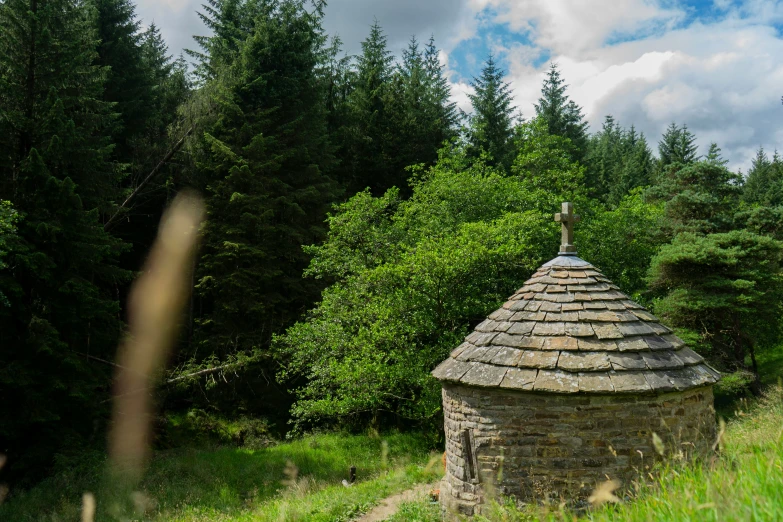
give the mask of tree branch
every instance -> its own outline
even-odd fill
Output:
[[[122,212],[146,185],[157,175],[160,170],[174,155],[182,146],[185,142],[186,138],[193,132],[194,128],[192,125],[185,133],[183,137],[176,143],[172,147],[160,161],[145,178],[132,192],[118,208],[110,218],[104,225],[104,231],[109,231]]]

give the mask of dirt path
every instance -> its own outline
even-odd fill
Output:
[[[401,503],[414,500],[426,494],[432,489],[436,487],[435,483],[425,483],[397,494],[388,497],[384,499],[370,511],[358,518],[353,522],[380,522],[387,519],[396,513]]]

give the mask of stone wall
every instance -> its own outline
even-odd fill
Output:
[[[667,454],[681,454],[685,458],[708,451],[715,439],[715,416],[711,386],[661,395],[558,395],[480,388],[444,383],[443,391],[447,460],[445,477],[441,489],[441,497],[447,520],[480,512],[481,503],[494,494],[514,495],[518,499],[528,501],[547,498],[583,498],[608,476],[628,484],[653,462],[657,455],[653,447],[652,434],[657,433],[665,443]]]

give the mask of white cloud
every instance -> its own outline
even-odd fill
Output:
[[[541,51],[548,50],[569,87],[568,95],[582,107],[593,130],[598,130],[606,114],[611,114],[624,126],[634,125],[645,134],[654,150],[661,134],[671,121],[687,125],[696,135],[703,154],[711,141],[717,141],[733,168],[747,169],[759,145],[771,150],[783,144],[783,107],[780,100],[783,93],[783,44],[769,20],[783,19],[783,2],[754,0],[738,8],[720,4],[726,15],[722,20],[708,24],[696,22],[684,28],[672,28],[682,19],[683,11],[654,2],[593,0],[576,3],[563,0],[486,0],[487,5],[497,12],[496,19],[513,31],[530,31],[531,45],[518,45],[508,49],[509,74],[518,106],[527,118],[532,115],[547,65],[532,67]],[[642,36],[630,41],[611,43],[614,36],[641,31]]]
[[[497,23],[507,24],[512,31],[528,32],[535,45],[549,49],[555,54],[568,54],[574,56],[581,56],[600,46],[607,38],[670,26],[682,18],[684,13],[677,9],[663,8],[655,2],[644,0],[582,0],[578,1],[568,0],[486,0],[486,6],[494,9],[497,13],[495,19]]]
[[[452,94],[452,98],[459,108],[468,113],[472,112],[471,103],[469,97],[470,94],[475,94],[475,89],[467,83],[463,82],[451,83]]]
[[[348,53],[357,53],[375,16],[388,35],[390,47],[397,54],[412,34],[425,41],[433,32],[442,51],[441,58],[453,80],[454,100],[465,110],[471,109],[467,94],[473,90],[464,79],[476,74],[484,57],[480,57],[471,71],[449,71],[448,55],[464,41],[479,36],[479,29],[487,29],[486,44],[506,57],[517,106],[526,118],[532,117],[547,64],[536,66],[542,56],[551,56],[559,65],[572,99],[582,106],[593,130],[598,129],[605,115],[612,114],[624,126],[634,125],[646,134],[653,148],[670,121],[689,125],[705,153],[710,141],[718,142],[733,167],[746,169],[759,144],[770,150],[783,144],[783,108],[779,99],[783,93],[783,42],[772,25],[783,23],[783,0],[749,0],[739,3],[728,0],[713,0],[710,15],[723,17],[717,22],[697,22],[681,28],[688,10],[676,0],[400,0],[330,0],[324,25],[329,34],[340,33]],[[207,32],[195,14],[203,0],[139,0],[138,11],[146,24],[153,19],[160,26],[173,53],[194,45],[190,36]],[[501,30],[526,34],[528,43],[502,44]]]

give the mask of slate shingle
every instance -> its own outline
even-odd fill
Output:
[[[652,314],[626,296],[607,278],[591,265],[575,256],[559,256],[541,267],[505,304],[482,321],[432,374],[438,379],[472,385],[557,393],[662,393],[713,384],[721,375],[705,364],[702,358],[691,350]]]

